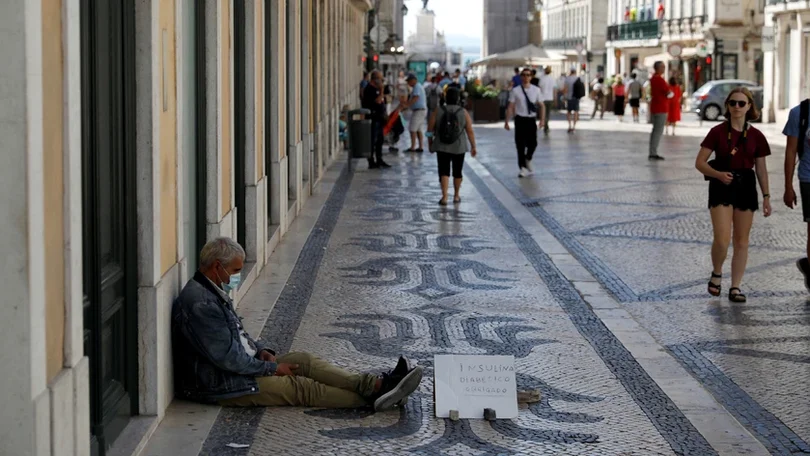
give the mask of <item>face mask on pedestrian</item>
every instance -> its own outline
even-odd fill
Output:
[[[227,277],[227,281],[222,281],[220,285],[223,290],[227,292],[238,289],[241,282],[241,272],[234,273],[229,275],[227,271],[223,265],[219,262],[219,268],[225,272],[225,276]],[[222,280],[220,273],[217,270],[217,275],[220,280]]]

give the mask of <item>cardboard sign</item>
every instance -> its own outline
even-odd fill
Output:
[[[483,419],[485,407],[495,409],[498,419],[516,418],[518,414],[514,356],[456,355],[434,355],[435,412],[437,417],[449,417],[450,410],[457,410],[461,419]]]

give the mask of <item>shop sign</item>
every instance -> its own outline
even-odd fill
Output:
[[[683,48],[683,46],[679,43],[672,43],[667,47],[667,51],[672,58],[677,58],[681,56]]]

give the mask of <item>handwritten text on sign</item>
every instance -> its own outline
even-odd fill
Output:
[[[514,356],[452,355],[434,355],[435,377],[436,417],[448,417],[450,410],[458,410],[460,418],[482,418],[484,409],[489,408],[495,409],[498,418],[514,418],[518,416],[514,360]]]

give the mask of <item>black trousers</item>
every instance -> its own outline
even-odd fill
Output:
[[[464,163],[465,154],[454,154],[436,151],[437,156],[438,170],[440,178],[444,176],[450,177],[451,173],[451,167],[452,169],[452,176],[459,179],[463,178],[462,171]]]
[[[375,156],[377,162],[382,162],[382,152],[384,139],[383,128],[383,124],[381,121],[373,120],[371,127],[371,143],[372,149],[368,159],[369,163],[375,163]]]
[[[526,167],[526,160],[531,160],[536,149],[537,145],[537,125],[535,117],[529,117],[515,116],[514,120],[515,128],[515,140],[517,151],[519,168]]]

